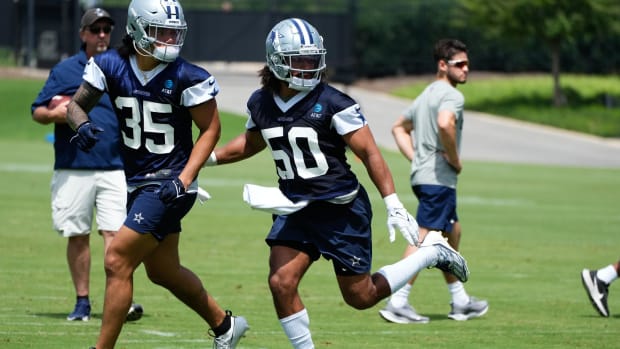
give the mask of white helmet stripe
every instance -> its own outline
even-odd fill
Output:
[[[291,20],[297,29],[300,34],[301,45],[302,44],[314,44],[312,36],[310,33],[310,29],[305,21],[302,20],[297,18],[296,18],[291,19]]]

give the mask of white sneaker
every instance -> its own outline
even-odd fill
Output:
[[[457,277],[462,282],[466,282],[469,276],[469,272],[466,260],[460,255],[460,253],[453,249],[439,231],[429,231],[421,245],[422,247],[434,245],[439,249],[439,256],[438,260],[434,266],[435,267],[443,271],[451,273]]]
[[[469,301],[467,304],[460,306],[455,305],[451,302],[451,311],[448,315],[448,317],[454,320],[460,321],[464,321],[473,318],[483,316],[488,310],[489,306],[487,300],[479,300],[474,297],[470,297]]]
[[[430,318],[421,315],[417,313],[415,309],[410,305],[406,304],[402,307],[397,308],[393,306],[388,302],[386,306],[379,311],[380,316],[387,321],[401,324],[418,323],[422,324],[430,322]]]
[[[214,338],[213,349],[234,349],[247,330],[250,328],[245,318],[241,316],[232,316],[231,312],[227,310],[225,313],[231,317],[231,326],[229,330],[225,333],[221,335]]]

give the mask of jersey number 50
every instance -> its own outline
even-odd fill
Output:
[[[287,134],[288,140],[293,156],[293,162],[285,151],[274,148],[270,139],[283,137],[284,133],[283,127],[273,127],[261,131],[263,137],[269,146],[274,160],[276,161],[280,160],[285,168],[277,167],[278,176],[282,179],[294,179],[294,172],[291,164],[294,163],[298,174],[301,178],[307,179],[327,174],[328,166],[326,158],[319,148],[317,132],[310,127],[292,127]],[[304,152],[296,141],[299,139],[305,139],[308,145],[308,150],[314,159],[316,166],[312,167],[307,167],[304,157]]]

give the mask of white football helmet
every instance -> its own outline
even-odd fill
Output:
[[[266,39],[266,58],[270,71],[279,79],[288,82],[290,88],[301,91],[312,90],[321,80],[321,76],[326,67],[325,60],[326,50],[323,45],[323,39],[317,30],[305,20],[296,18],[290,18],[280,22],[273,27]]]
[[[159,60],[166,62],[172,62],[177,58],[183,45],[185,36],[187,31],[187,24],[184,18],[183,10],[178,0],[132,0],[128,8],[128,14],[126,30],[133,40],[138,53],[152,56]]]

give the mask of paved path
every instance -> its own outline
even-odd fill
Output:
[[[620,139],[607,139],[583,134],[470,111],[466,111],[462,149],[463,160],[477,160],[510,163],[543,164],[566,166],[611,168],[620,168]],[[202,64],[216,77],[223,91],[216,97],[220,109],[245,116],[245,103],[252,92],[260,86],[257,71],[262,67],[262,63],[237,63],[231,64],[216,62]],[[411,101],[378,92],[355,87],[337,86],[349,94],[359,102],[377,141],[382,147],[396,150],[391,134],[391,125]],[[30,76],[34,78],[47,78],[47,70],[8,68],[0,68],[0,76]]]
[[[620,139],[611,140],[534,124],[474,112],[466,110],[463,135],[462,156],[464,160],[475,160],[510,163],[544,164],[566,166],[613,168],[620,168]],[[377,141],[381,146],[390,149],[396,149],[391,133],[391,126],[395,119],[408,105],[410,101],[384,94],[359,88],[339,86],[359,102]],[[256,71],[261,68],[260,64],[235,65],[217,64],[206,64],[207,69],[216,77],[222,89],[217,98],[220,109],[227,111],[245,115],[245,102],[253,90],[260,86]]]

